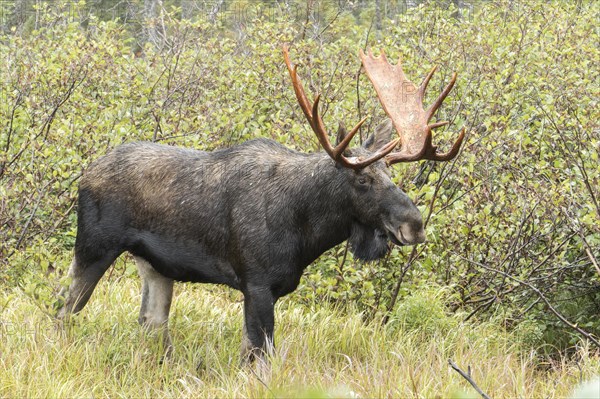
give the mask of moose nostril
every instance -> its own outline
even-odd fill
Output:
[[[412,245],[422,243],[426,241],[426,235],[424,229],[420,225],[416,226],[413,224],[407,224],[400,225],[399,231],[401,236],[406,242],[406,244]]]

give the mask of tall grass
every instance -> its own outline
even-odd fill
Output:
[[[0,291],[0,397],[370,397],[448,397],[475,394],[467,382],[448,366],[449,357],[465,369],[470,364],[473,377],[484,391],[492,397],[564,397],[581,381],[591,378],[600,368],[600,359],[582,347],[574,360],[541,361],[535,352],[523,350],[516,338],[491,322],[480,324],[462,322],[463,315],[446,315],[441,291],[429,289],[416,293],[401,304],[389,324],[384,328],[378,320],[365,323],[359,312],[343,312],[333,307],[320,304],[312,309],[297,304],[291,299],[283,299],[277,304],[276,351],[269,368],[259,364],[252,367],[240,367],[238,354],[241,338],[242,308],[241,295],[221,287],[186,284],[177,285],[170,323],[175,350],[173,357],[163,361],[157,338],[143,332],[136,322],[140,298],[139,279],[130,277],[113,278],[100,284],[87,307],[66,325],[60,326],[28,295],[18,288]]]

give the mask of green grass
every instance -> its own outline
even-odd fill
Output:
[[[478,324],[462,322],[464,315],[446,315],[439,292],[430,290],[417,293],[402,303],[392,321],[384,328],[379,322],[364,323],[360,313],[342,312],[329,306],[315,304],[313,310],[285,298],[277,304],[276,350],[270,366],[239,367],[242,313],[241,295],[221,287],[185,284],[177,285],[170,323],[175,350],[173,358],[161,363],[161,351],[154,337],[143,332],[136,322],[140,300],[139,279],[130,277],[112,277],[102,281],[87,307],[66,326],[60,327],[32,298],[16,288],[0,291],[0,397],[412,397],[477,397],[473,389],[447,364],[450,357],[465,370],[470,364],[474,379],[487,394],[495,398],[520,397],[566,397],[580,381],[592,378],[600,369],[600,359],[585,348],[580,348],[576,361],[543,361],[533,352],[524,350],[513,336],[492,323]]]

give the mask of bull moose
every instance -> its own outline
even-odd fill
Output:
[[[417,206],[391,181],[388,167],[396,163],[425,159],[440,161],[450,160],[457,155],[465,134],[464,127],[449,152],[440,154],[432,144],[432,130],[449,122],[428,123],[456,82],[456,73],[434,103],[425,111],[422,104],[426,88],[434,72],[434,67],[418,88],[406,79],[400,64],[390,65],[382,51],[379,57],[359,51],[363,66],[389,118],[377,128],[361,147],[349,149],[348,145],[365,120],[361,120],[349,133],[340,127],[335,147],[331,145],[319,111],[319,94],[311,105],[288,54],[288,48],[284,45],[283,54],[299,104],[325,152],[307,154],[291,150],[272,140],[253,140],[225,149],[207,152],[150,143],[123,144],[91,164],[81,179],[78,200],[78,224],[74,259],[69,270],[70,286],[62,292],[65,302],[58,315],[61,319],[84,308],[101,277],[120,254],[126,251],[132,254],[143,279],[142,300],[139,321],[146,328],[162,331],[166,346],[171,348],[167,327],[174,281],[224,284],[242,292],[244,297],[244,318],[242,359],[250,360],[263,355],[273,342],[274,304],[281,297],[295,290],[305,268],[327,250],[347,240],[354,257],[367,261],[384,257],[390,242],[396,245],[412,245],[426,241],[422,218]],[[392,139],[393,129],[400,135]]]

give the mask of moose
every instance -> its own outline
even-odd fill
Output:
[[[380,57],[360,51],[363,66],[388,116],[358,148],[349,148],[350,142],[366,119],[361,120],[350,132],[340,127],[334,147],[319,112],[319,95],[310,103],[297,73],[297,66],[290,62],[288,46],[283,46],[283,55],[300,108],[325,151],[307,154],[291,150],[272,140],[258,139],[210,152],[142,142],[122,144],[90,165],[81,179],[78,194],[78,227],[73,260],[68,273],[72,282],[61,293],[64,303],[57,316],[62,319],[83,309],[100,279],[119,255],[127,251],[133,256],[143,281],[139,323],[147,329],[162,332],[165,347],[171,349],[167,326],[174,281],[223,284],[243,292],[244,302],[242,359],[249,362],[266,354],[273,345],[274,305],[279,298],[295,290],[305,268],[327,250],[347,240],[351,251],[357,259],[371,261],[385,256],[390,245],[414,245],[425,241],[422,216],[410,198],[392,182],[388,167],[396,163],[421,160],[447,161],[454,158],[460,149],[465,133],[464,127],[448,153],[439,153],[432,143],[432,130],[450,122],[429,122],[456,82],[456,73],[432,106],[424,110],[422,103],[427,86],[434,72],[435,66],[418,87],[407,79],[400,64],[391,65],[382,50]]]

